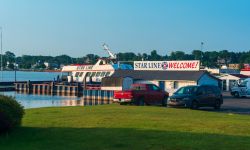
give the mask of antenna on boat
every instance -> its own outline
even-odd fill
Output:
[[[109,48],[107,44],[103,43],[105,44],[102,45],[105,51],[107,51],[107,52],[109,55],[111,59],[117,59],[117,58],[116,54],[112,53]]]

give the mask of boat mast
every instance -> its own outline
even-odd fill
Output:
[[[112,59],[116,60],[117,58],[116,54],[112,53],[109,48],[108,45],[104,43],[103,46],[104,50],[107,51],[108,55],[109,53],[109,58]]]
[[[2,54],[3,56],[2,47],[2,27],[0,27],[1,33],[0,37],[1,39],[1,81],[3,81],[3,58]]]

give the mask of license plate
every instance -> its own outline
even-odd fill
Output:
[[[125,102],[125,99],[122,99],[119,101],[124,102]]]
[[[121,99],[120,102],[130,102],[132,100],[128,99]]]

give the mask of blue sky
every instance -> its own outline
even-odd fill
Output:
[[[0,24],[3,28],[3,51],[11,51],[18,55],[28,54],[33,55],[58,55],[65,54],[76,57],[90,53],[94,53],[102,56],[106,55],[101,46],[103,42],[106,42],[114,52],[123,52],[148,53],[155,48],[161,54],[168,54],[172,51],[181,50],[188,53],[195,49],[200,49],[200,44],[203,40],[205,50],[221,50],[226,49],[232,51],[243,51],[250,50],[250,0],[0,0]]]

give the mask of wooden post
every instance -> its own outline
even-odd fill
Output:
[[[82,87],[80,83],[77,83],[77,89],[76,93],[77,91],[77,96],[80,97],[81,96],[83,91]],[[86,78],[85,79],[86,81]]]
[[[29,95],[31,93],[31,89],[32,87],[30,83],[30,80],[27,81],[26,91]]]
[[[51,82],[50,91],[51,95],[53,95],[54,87],[54,82]]]
[[[86,74],[83,81],[84,86],[83,86],[85,90],[87,89],[86,86],[87,88],[86,81]]]

